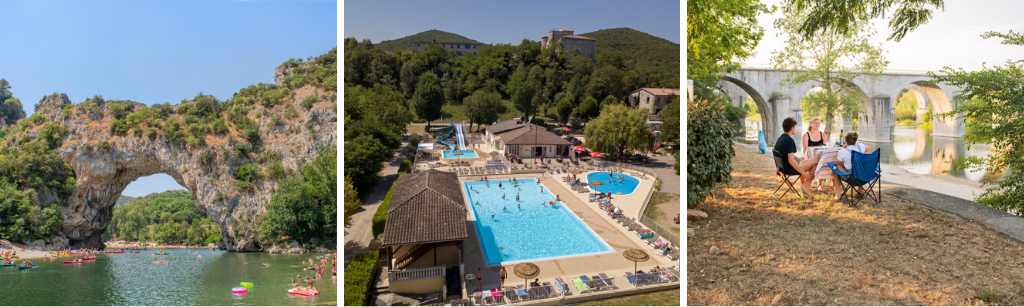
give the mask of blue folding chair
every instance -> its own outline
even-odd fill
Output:
[[[852,153],[852,169],[842,171],[838,170],[836,164],[832,162],[828,163],[829,168],[840,177],[843,187],[843,192],[839,199],[842,199],[851,190],[855,187],[860,187],[866,185],[865,193],[855,201],[851,197],[851,205],[855,206],[865,197],[869,197],[879,205],[881,201],[881,188],[880,179],[881,175],[880,166],[880,148],[870,154],[865,154],[854,151]],[[873,188],[877,184],[878,190],[874,192]]]
[[[774,197],[780,189],[784,186],[788,187],[786,191],[782,195],[777,197],[780,199],[786,195],[790,191],[792,191],[799,196],[798,192],[794,186],[794,180],[789,179],[793,177],[799,178],[801,174],[795,170],[785,168],[783,163],[788,163],[788,157],[783,157],[781,153],[776,149],[772,149],[774,160],[777,170],[776,176],[777,175],[781,177],[781,183],[773,194]]]

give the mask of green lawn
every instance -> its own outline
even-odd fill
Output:
[[[599,300],[590,301],[579,304],[576,306],[679,306],[681,294],[681,290],[665,290],[660,291],[621,297]]]

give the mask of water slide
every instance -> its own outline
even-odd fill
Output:
[[[462,124],[460,124],[455,126],[459,150],[466,150],[465,146],[465,142],[464,135],[462,129]]]
[[[444,141],[456,135],[456,129],[451,129],[455,127],[453,126],[447,126],[442,129],[442,131],[446,131],[445,130],[449,131],[448,134],[438,137],[438,142],[442,143],[448,146],[449,150],[454,150],[455,146],[454,142],[449,142]]]

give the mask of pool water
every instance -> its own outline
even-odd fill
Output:
[[[475,222],[487,265],[507,264],[525,261],[600,253],[612,252],[611,247],[601,239],[561,202],[557,202],[553,205],[547,205],[557,197],[534,178],[518,179],[520,183],[514,184],[507,180],[469,181],[463,183]],[[518,192],[519,200],[515,199]]]
[[[477,153],[473,150],[452,150],[450,151],[443,151],[442,154],[444,159],[473,158],[478,158],[478,157]],[[464,154],[461,156],[455,156],[454,154],[456,152],[460,152]]]
[[[632,176],[621,173],[605,172],[595,172],[587,175],[587,182],[600,181],[603,186],[588,186],[592,189],[602,193],[610,192],[614,195],[627,195],[633,193],[640,183],[639,179]],[[620,175],[623,180],[619,180]]]

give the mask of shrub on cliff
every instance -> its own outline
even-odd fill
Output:
[[[307,247],[323,246],[333,248],[337,245],[337,223],[336,219],[337,207],[337,160],[336,149],[323,147],[318,149],[318,156],[311,162],[303,166],[300,171],[294,172],[278,183],[279,187],[270,200],[267,212],[258,219],[258,238],[262,245],[271,244],[280,237],[288,236]]]
[[[0,239],[5,239],[16,242],[28,242],[40,239],[50,242],[50,238],[56,234],[64,220],[57,205],[53,204],[41,208],[32,204],[36,197],[34,190],[18,190],[16,185],[0,178],[0,218]]]

